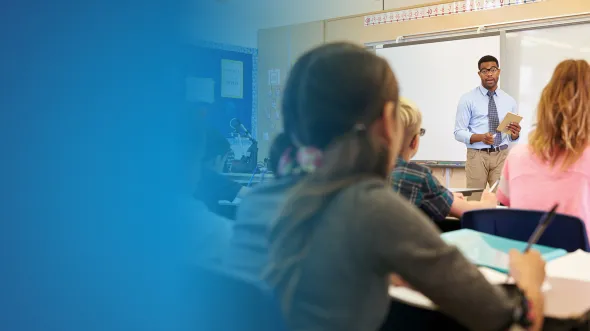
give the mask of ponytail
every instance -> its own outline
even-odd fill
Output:
[[[289,313],[292,300],[301,275],[300,263],[307,255],[312,241],[310,237],[314,234],[315,221],[332,199],[345,188],[367,178],[380,178],[386,180],[388,173],[389,156],[387,148],[364,130],[349,133],[336,139],[324,152],[322,166],[315,171],[304,176],[292,190],[283,207],[280,215],[270,231],[271,253],[270,263],[264,276],[272,286],[280,289],[282,294],[282,305],[285,315]]]
[[[324,211],[341,191],[367,178],[378,178],[385,181],[389,172],[389,149],[374,123],[381,118],[388,103],[397,104],[399,91],[396,79],[386,60],[368,52],[361,47],[347,43],[336,43],[321,46],[304,54],[293,66],[285,88],[282,104],[284,133],[279,135],[274,141],[271,150],[271,169],[280,176],[291,175],[296,183],[289,192],[285,202],[271,226],[269,263],[263,277],[281,296],[283,310],[287,317],[302,274],[301,265],[310,251],[317,222],[321,220]]]
[[[277,178],[279,176],[278,167],[279,161],[284,152],[290,148],[295,148],[290,138],[285,132],[282,132],[274,139],[270,149],[270,157],[269,168]]]

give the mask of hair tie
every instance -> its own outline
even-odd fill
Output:
[[[279,161],[278,168],[278,175],[280,176],[297,175],[307,173],[312,173],[322,164],[323,153],[320,149],[313,147],[306,146],[296,149],[295,158],[293,158],[293,149],[289,148],[283,153]]]
[[[366,131],[367,130],[365,125],[362,123],[358,123],[353,126],[353,131],[357,133]]]

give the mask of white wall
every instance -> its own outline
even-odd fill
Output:
[[[195,29],[201,32],[201,38],[216,42],[257,48],[257,30],[262,29],[315,21],[346,16],[356,15],[383,10],[383,0],[247,0],[230,0],[216,1],[210,0],[212,4],[205,10],[196,14]],[[409,0],[399,0],[400,3],[405,3]]]

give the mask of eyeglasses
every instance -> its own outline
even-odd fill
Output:
[[[424,136],[426,132],[427,131],[423,128],[421,128],[419,132],[420,137],[421,136]]]
[[[489,73],[495,74],[496,73],[499,71],[499,68],[495,67],[493,67],[489,69],[481,69],[480,72],[482,75],[487,75]]]

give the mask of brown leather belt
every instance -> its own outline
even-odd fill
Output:
[[[508,148],[508,145],[500,145],[502,146],[486,148],[481,149],[477,149],[477,150],[487,152],[489,153],[494,152],[498,152],[502,150],[504,150]]]

